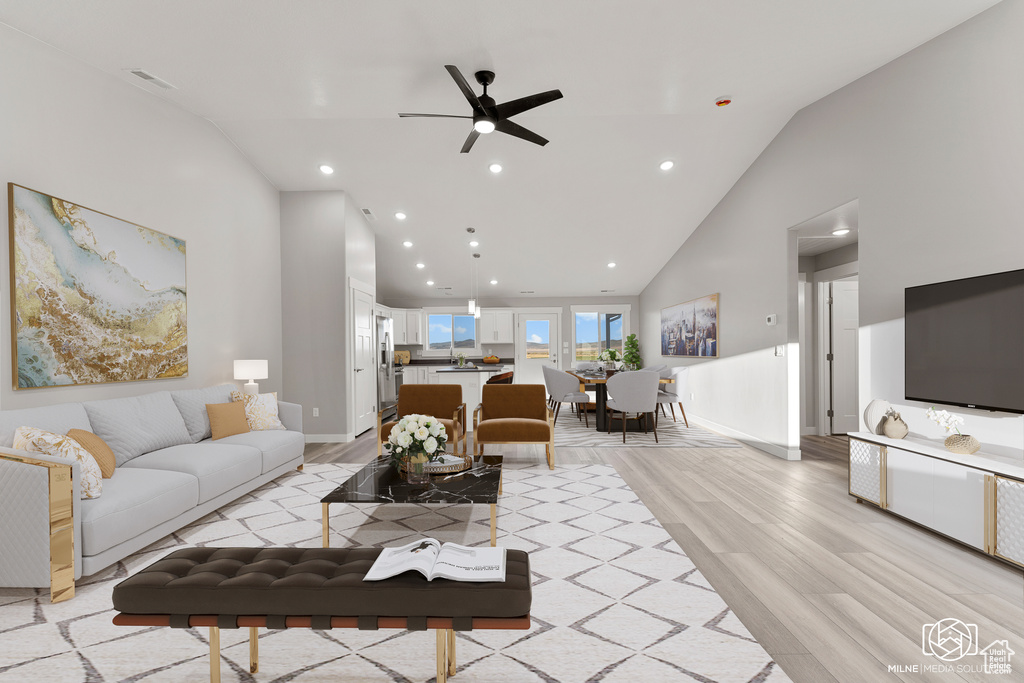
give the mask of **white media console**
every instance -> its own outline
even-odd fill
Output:
[[[898,440],[868,433],[851,433],[849,443],[849,491],[851,495],[988,554],[1024,567],[1024,460],[987,454],[961,455],[952,453],[935,444],[909,439]]]

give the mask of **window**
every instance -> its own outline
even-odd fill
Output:
[[[429,355],[452,355],[462,352],[468,353],[477,351],[477,343],[476,320],[473,315],[462,315],[450,313],[430,313],[428,317],[427,344]]]
[[[574,361],[595,361],[604,349],[612,348],[622,354],[624,337],[628,335],[629,305],[616,306],[604,305],[600,306],[572,306],[574,329]]]
[[[546,320],[526,320],[526,329],[527,359],[545,359],[551,357],[550,346],[550,321]]]

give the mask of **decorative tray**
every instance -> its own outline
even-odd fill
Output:
[[[424,466],[424,471],[429,474],[435,475],[440,474],[450,474],[464,471],[472,467],[473,461],[472,456],[454,456],[446,453],[442,460],[427,462]],[[404,471],[404,461],[401,470]]]

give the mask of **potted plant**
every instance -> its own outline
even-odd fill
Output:
[[[628,370],[637,370],[642,368],[642,359],[639,348],[639,343],[636,334],[629,334],[624,343],[624,352],[622,358],[625,365]]]
[[[957,427],[965,422],[963,417],[951,414],[946,410],[937,411],[931,406],[926,413],[928,418],[936,422],[948,432],[952,430],[956,432],[946,438],[944,444],[948,451],[959,454],[972,454],[980,449],[980,443],[974,436],[962,434]]]
[[[416,414],[403,416],[389,434],[388,442],[385,446],[392,463],[400,470],[405,469],[408,483],[425,483],[429,481],[429,475],[425,470],[426,463],[439,458],[445,452],[446,438],[446,430],[443,424],[433,416]]]

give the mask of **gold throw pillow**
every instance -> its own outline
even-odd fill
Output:
[[[213,440],[221,439],[235,434],[246,433],[250,431],[246,418],[244,407],[241,403],[232,402],[220,404],[206,404],[208,414],[211,426]]]
[[[93,456],[73,439],[67,436],[36,428],[22,426],[17,429],[14,436],[13,447],[20,450],[45,454],[71,460],[77,460],[80,464],[81,499],[99,498],[102,488],[102,476],[100,468]]]
[[[279,419],[276,392],[255,395],[247,394],[237,391],[232,391],[232,400],[244,404],[245,414],[251,431],[280,430],[287,429]]]
[[[101,470],[102,478],[107,479],[112,477],[116,466],[116,457],[109,445],[99,436],[86,430],[76,429],[70,429],[66,435],[74,440],[93,456]]]

